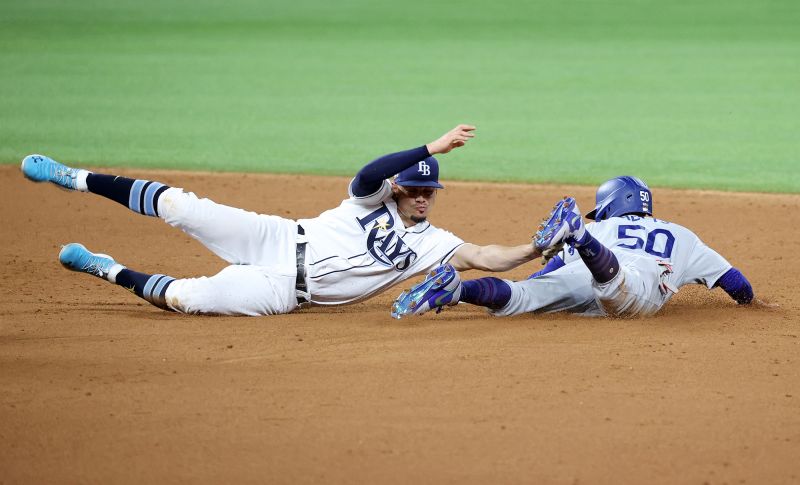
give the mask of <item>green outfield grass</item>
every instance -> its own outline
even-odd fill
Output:
[[[654,185],[800,193],[800,3],[795,0],[623,1],[463,1],[444,4],[413,0],[382,2],[373,0],[299,1],[3,0],[0,4],[0,163],[17,163],[26,153],[41,152],[65,161],[93,165],[350,175],[366,162],[382,154],[428,142],[459,121],[478,125],[478,138],[464,150],[443,157],[443,178],[594,184],[622,172],[639,175]]]

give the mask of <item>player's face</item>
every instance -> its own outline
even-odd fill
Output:
[[[396,185],[396,190],[398,209],[398,213],[416,223],[425,221],[436,199],[437,189],[432,187],[405,187]]]

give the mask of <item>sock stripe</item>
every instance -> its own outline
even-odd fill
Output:
[[[149,301],[151,293],[157,282],[166,276],[162,274],[157,274],[150,277],[147,281],[142,291],[142,297]]]
[[[140,273],[127,269],[123,269],[118,274],[116,280],[116,284],[131,290],[137,295],[155,306],[166,310],[170,310],[166,303],[165,293],[168,288],[175,278],[161,274],[152,275],[144,273]]]
[[[129,198],[129,202],[128,206],[132,211],[141,213],[141,206],[140,199],[143,187],[148,182],[144,180],[135,180],[131,188]]]
[[[144,215],[153,216],[157,216],[155,209],[155,195],[160,188],[164,187],[164,185],[158,182],[151,182],[149,186],[144,191],[143,197],[144,201],[143,207]]]
[[[165,292],[166,286],[175,279],[170,277],[166,276],[158,282],[153,290],[151,297],[160,299],[163,298],[162,292]]]
[[[108,198],[125,206],[134,212],[145,215],[159,217],[157,205],[159,195],[171,187],[159,182],[137,179],[136,180],[124,177],[100,174],[87,174],[86,179],[86,184],[89,191]]]
[[[139,213],[144,215],[145,205],[145,195],[147,190],[152,183],[151,181],[146,181],[139,192]]]
[[[165,295],[167,287],[176,279],[159,273],[151,276],[147,281],[142,292],[142,297],[154,305],[162,308],[166,308],[166,302]]]
[[[165,294],[168,286],[176,279],[168,276],[164,276],[157,284],[148,300],[154,305],[164,309],[168,309],[166,302]]]
[[[157,189],[153,196],[153,212],[155,217],[160,217],[158,209],[158,201],[161,194],[171,187],[167,185],[161,184],[161,187]]]

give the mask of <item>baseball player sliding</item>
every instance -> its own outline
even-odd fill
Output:
[[[490,277],[462,282],[455,267],[445,264],[436,269],[422,282],[400,295],[392,307],[392,315],[397,319],[409,314],[420,314],[462,301],[487,307],[494,315],[505,316],[529,312],[538,313],[565,311],[594,316],[644,316],[656,313],[681,286],[692,283],[705,284],[709,289],[719,286],[739,304],[763,303],[754,299],[752,288],[746,277],[715,251],[707,246],[690,230],[679,225],[654,218],[652,192],[642,180],[627,175],[608,180],[597,189],[596,207],[585,216],[596,222],[585,225],[574,199],[569,197],[558,202],[547,220],[542,224],[534,237],[534,245],[540,253],[567,242],[562,252],[550,260],[543,270],[532,275],[525,281],[513,282]]]
[[[429,144],[376,159],[361,169],[349,185],[349,196],[339,206],[311,219],[290,220],[275,216],[257,214],[199,198],[195,194],[157,182],[100,174],[77,168],[70,168],[40,154],[24,157],[21,168],[26,178],[38,182],[51,182],[67,189],[97,194],[117,202],[142,215],[157,217],[189,234],[231,265],[212,277],[178,279],[170,276],[137,272],[118,263],[110,256],[92,253],[80,244],[71,243],[62,248],[58,259],[69,270],[88,273],[124,287],[159,308],[187,313],[255,316],[286,313],[305,305],[341,305],[362,301],[399,282],[447,263],[460,270],[475,268],[490,271],[505,271],[541,255],[538,249],[529,243],[514,247],[472,245],[426,221],[436,201],[437,190],[443,188],[438,179],[438,161],[431,155],[447,153],[473,139],[475,127],[461,124]]]

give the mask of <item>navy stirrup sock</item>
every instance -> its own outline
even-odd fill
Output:
[[[503,280],[493,277],[486,277],[473,280],[463,281],[460,301],[486,307],[495,310],[502,308],[510,301],[511,295],[511,287]]]
[[[162,183],[144,180],[137,180],[110,175],[90,173],[86,180],[89,192],[100,195],[115,201],[127,207],[133,211],[144,215],[158,217],[158,197],[170,187]]]
[[[575,241],[575,248],[597,282],[602,284],[611,280],[616,276],[619,271],[619,263],[613,252],[604,246],[587,232],[580,242]]]
[[[160,308],[169,310],[165,297],[166,291],[175,278],[160,274],[151,275],[130,270],[126,268],[120,271],[116,277],[116,284],[124,287],[154,305]]]

